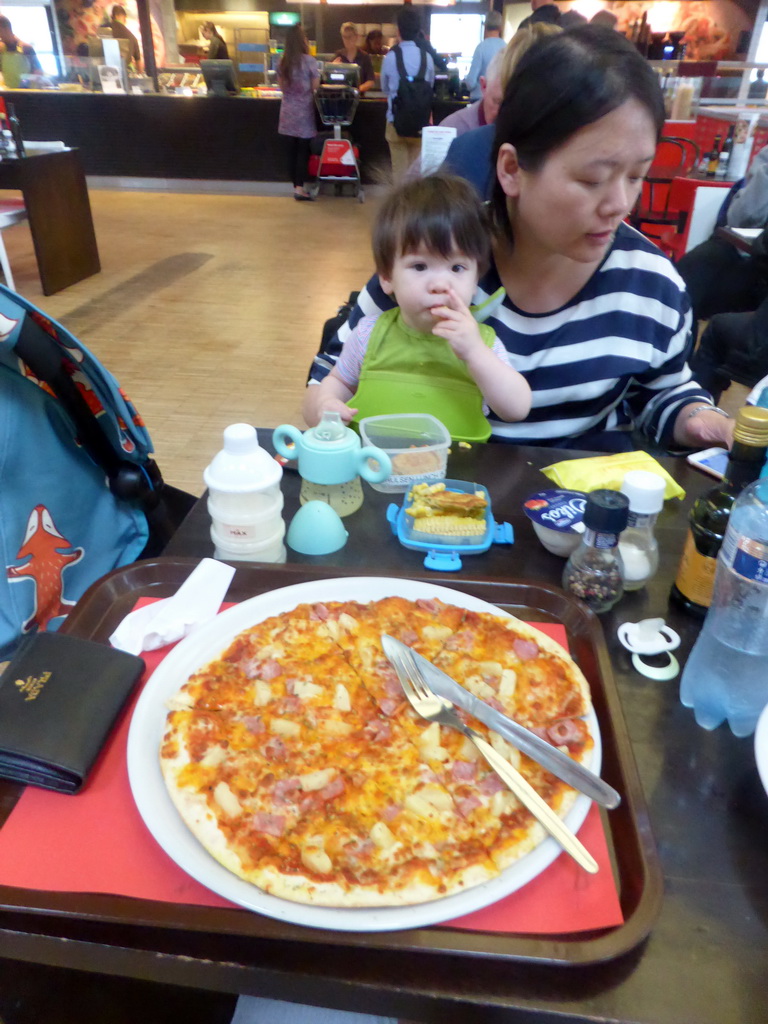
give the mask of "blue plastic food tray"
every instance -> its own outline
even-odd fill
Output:
[[[406,514],[407,508],[411,505],[410,490],[404,495],[402,507],[391,503],[387,510],[387,518],[396,537],[406,548],[427,552],[424,562],[425,568],[438,571],[456,571],[462,568],[462,556],[484,552],[494,543],[511,545],[514,541],[514,531],[510,522],[496,523],[493,519],[490,500],[487,490],[481,485],[464,481],[447,479],[443,481],[447,490],[465,493],[483,492],[488,500],[485,516],[485,530],[483,534],[466,536],[423,534],[414,529],[414,519]]]

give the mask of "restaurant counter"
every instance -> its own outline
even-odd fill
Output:
[[[146,178],[260,181],[289,181],[286,152],[277,131],[280,100],[239,97],[115,94],[20,90],[3,93],[13,103],[25,138],[37,140],[62,140],[70,147],[78,147],[86,175]],[[362,178],[367,183],[378,181],[377,166],[389,171],[389,150],[384,138],[386,107],[384,98],[362,99],[350,131],[360,150]],[[436,101],[433,108],[435,123],[462,105],[453,101]]]
[[[678,701],[678,683],[641,678],[615,637],[618,624],[661,614],[681,635],[680,660],[683,664],[701,624],[667,605],[692,501],[713,483],[681,459],[662,461],[687,491],[684,501],[668,500],[656,524],[661,556],[658,575],[644,589],[629,595],[599,619],[618,702],[610,716],[601,699],[606,779],[613,771],[610,736],[629,730],[631,773],[643,784],[638,799],[625,789],[622,807],[608,815],[621,900],[629,923],[640,899],[645,907],[644,925],[620,953],[612,931],[548,937],[509,935],[511,949],[528,949],[529,956],[460,955],[435,948],[435,929],[364,935],[317,932],[237,910],[190,907],[108,896],[0,889],[0,956],[223,992],[247,993],[440,1024],[592,1024],[596,1021],[634,1024],[750,1024],[768,1020],[765,954],[768,944],[768,801],[757,774],[752,739],[736,739],[725,726],[708,733]],[[516,581],[533,590],[559,586],[564,562],[541,547],[521,509],[523,499],[547,485],[539,469],[574,453],[490,444],[453,452],[448,475],[487,485],[496,521],[512,522],[516,543],[466,558],[460,574],[427,573],[419,553],[401,548],[385,521],[385,508],[399,497],[366,490],[363,507],[344,522],[351,536],[345,548],[331,556],[301,559],[290,551],[287,567],[241,565],[232,589],[247,596],[269,587],[270,578],[292,583],[308,575],[397,575],[497,594],[496,604]],[[123,613],[125,571],[159,581],[149,595],[168,595],[168,571],[163,560],[111,574],[78,604],[67,630],[104,640]],[[169,545],[166,560],[179,582],[200,557],[212,553],[205,499],[200,500]],[[627,832],[637,836],[649,855],[644,873],[627,867]],[[298,507],[299,478],[288,470],[282,479],[287,523]],[[17,787],[0,786],[0,821],[13,805]],[[574,962],[574,949],[587,960]]]

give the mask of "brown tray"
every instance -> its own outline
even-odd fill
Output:
[[[39,914],[89,922],[117,923],[124,927],[181,930],[321,946],[329,945],[401,951],[417,954],[451,954],[547,964],[578,965],[602,962],[624,954],[647,938],[660,910],[663,888],[662,874],[601,627],[595,615],[582,604],[554,587],[523,582],[478,580],[466,577],[424,575],[419,579],[461,590],[512,612],[527,621],[560,621],[566,628],[571,652],[589,680],[603,742],[602,776],[623,795],[620,808],[602,815],[625,923],[619,927],[553,936],[467,932],[440,926],[387,933],[355,933],[306,928],[277,921],[248,910],[180,905],[101,894],[44,892],[0,886],[0,907]],[[197,563],[196,559],[158,559],[116,570],[92,586],[69,615],[64,631],[103,643],[140,596],[163,597],[173,593]],[[377,575],[295,565],[261,567],[245,566],[238,569],[226,599],[237,601],[290,584],[345,575]],[[0,821],[4,821],[22,788],[0,781]],[[170,935],[157,938],[167,948]]]

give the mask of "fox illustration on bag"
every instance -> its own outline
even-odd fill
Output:
[[[139,414],[101,363],[65,329],[23,298],[0,285],[0,542],[4,569],[0,569],[0,651],[14,645],[23,634],[58,627],[85,590],[101,576],[163,546],[173,528],[168,507],[169,492],[182,493],[166,486],[152,457],[152,442]]]

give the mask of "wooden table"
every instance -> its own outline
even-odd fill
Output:
[[[668,501],[658,521],[661,569],[647,588],[628,596],[601,619],[664,873],[665,892],[660,914],[646,942],[617,959],[586,966],[554,966],[432,954],[416,956],[393,950],[327,944],[321,956],[304,942],[246,938],[179,928],[153,928],[152,907],[115,898],[113,920],[96,920],[88,911],[91,898],[82,896],[80,913],[63,914],[54,895],[46,915],[6,907],[0,917],[0,956],[225,992],[249,993],[445,1024],[474,1021],[504,1024],[617,1021],[629,1024],[757,1024],[768,1019],[765,961],[768,944],[768,800],[757,775],[751,740],[738,740],[724,727],[710,733],[696,726],[692,713],[678,702],[678,682],[656,683],[638,676],[614,635],[618,623],[661,614],[683,636],[682,662],[697,634],[700,624],[668,607],[668,594],[683,543],[687,509],[712,482],[681,460],[666,460],[688,492],[685,502]],[[570,454],[542,449],[487,444],[451,456],[449,476],[483,482],[490,492],[495,519],[513,522],[516,544],[467,559],[458,579],[523,580],[558,584],[564,562],[541,547],[521,509],[522,500],[549,484],[538,469]],[[400,548],[383,517],[390,498],[365,486],[365,505],[346,521],[351,535],[347,546],[335,555],[306,561],[335,574],[363,571],[425,576],[420,554]],[[210,555],[209,519],[202,499],[166,550],[169,556]],[[288,521],[297,507],[299,479],[287,471],[283,483]],[[6,810],[13,800],[12,786],[0,792]],[[438,574],[429,574],[436,583],[451,583]]]
[[[0,161],[0,189],[21,190],[26,208],[44,296],[51,295],[100,271],[100,264],[86,180],[77,149],[68,149]]]

